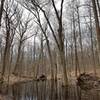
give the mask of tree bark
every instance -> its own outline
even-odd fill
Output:
[[[76,37],[77,39],[75,29],[76,29],[75,25],[75,21],[74,14],[73,15],[73,36],[75,49],[75,74],[76,78],[78,75],[78,71],[80,75],[79,61],[78,59],[77,46],[77,42]]]
[[[21,52],[22,42],[20,41],[18,48],[18,52],[17,59],[15,65],[14,71],[13,74],[18,75],[19,70],[18,72],[20,64]]]
[[[94,54],[95,56],[94,51],[93,40],[93,36],[92,23],[92,18],[91,13],[91,9],[89,9],[90,11],[89,10],[90,16],[90,27],[91,39],[91,49],[92,53],[93,65],[94,73],[96,76],[97,71],[96,73],[96,70],[95,57]]]
[[[7,14],[6,13],[6,18],[5,22],[6,28],[6,42],[4,52],[3,63],[2,68],[1,77],[2,79],[5,73],[6,65],[7,65],[9,69],[10,54],[10,45],[11,47],[10,40],[10,24],[9,19]]]
[[[79,8],[77,7],[78,20],[79,33],[80,39],[79,37],[81,51],[81,63],[84,70],[85,73],[85,71],[84,58],[83,53],[83,49],[82,38],[82,34],[81,30],[80,19]]]
[[[99,59],[99,63],[100,61],[100,28],[99,23],[100,25],[99,21],[97,9],[96,1],[94,0],[92,0],[93,9],[95,22],[96,26],[97,39],[98,43],[97,42],[98,47]]]
[[[1,0],[0,12],[0,25],[1,27],[1,22],[3,10],[3,8],[5,0]]]

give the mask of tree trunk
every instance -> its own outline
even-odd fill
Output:
[[[18,52],[17,59],[15,65],[14,71],[13,74],[18,75],[19,71],[18,72],[20,64],[21,51],[22,42],[21,41],[18,47]]]
[[[6,46],[5,47],[3,60],[2,70],[1,74],[2,73],[1,75],[2,79],[5,73],[6,65],[9,69],[9,59],[10,53],[10,49],[8,43],[9,45],[8,39],[7,37],[6,42]]]
[[[68,85],[68,80],[66,66],[66,59],[65,54],[64,41],[64,37],[62,25],[62,20],[59,20],[59,27],[58,31],[59,43],[59,48],[60,46],[59,51],[61,64],[63,70],[63,74],[64,80],[63,85],[66,86]]]
[[[42,31],[46,40],[47,48],[48,49],[49,59],[50,59],[50,68],[51,68],[51,79],[54,80],[53,60],[52,60],[52,54],[51,54],[50,44],[49,44],[49,41],[47,35],[46,35],[46,30],[43,29],[42,25],[41,25],[41,20],[40,20],[40,17],[38,12],[38,17],[39,17],[38,23],[39,22],[39,25]],[[46,27],[47,27],[47,26]],[[47,29],[47,28],[46,29]]]
[[[92,23],[92,19],[91,12],[91,8],[89,12],[90,14],[90,27],[91,39],[91,48],[92,54],[93,66],[94,72],[96,76],[97,71],[96,73],[96,67],[95,60],[94,51],[93,40],[93,36]]]
[[[1,0],[0,12],[0,25],[1,27],[1,22],[3,10],[3,8],[5,0]]]
[[[78,75],[78,71],[80,75],[79,61],[78,59],[77,48],[77,42],[76,37],[77,39],[75,30],[76,26],[75,28],[75,23],[74,14],[73,17],[73,36],[74,40],[75,52],[75,74],[76,78]]]
[[[99,15],[100,17],[100,5],[99,0],[96,0],[98,9]]]
[[[84,70],[85,73],[85,67],[84,63],[83,50],[82,39],[82,35],[80,22],[80,21],[79,8],[77,7],[78,20],[79,35],[81,37],[79,38],[81,51],[81,64]]]
[[[99,23],[100,25],[99,21],[97,9],[96,2],[95,0],[92,0],[93,9],[95,21],[96,27],[97,37],[98,43],[98,47],[99,59],[99,63],[100,61],[100,28]]]
[[[6,26],[6,42],[4,52],[3,63],[2,68],[1,77],[2,79],[5,73],[6,65],[9,66],[6,68],[9,68],[10,54],[10,45],[11,47],[10,40],[10,26],[8,16],[6,13],[6,18],[5,22]]]
[[[53,62],[51,52],[50,48],[49,41],[50,40],[46,39],[47,46],[48,48],[48,52],[50,61],[51,71],[51,79],[54,80],[54,75]]]

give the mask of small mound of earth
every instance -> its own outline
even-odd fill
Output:
[[[81,89],[88,90],[93,89],[100,90],[100,77],[93,75],[95,74],[90,74],[82,73],[82,75],[81,73],[77,79],[77,85],[80,86]]]

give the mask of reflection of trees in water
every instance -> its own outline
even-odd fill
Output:
[[[99,92],[95,92],[93,90],[92,92],[86,91],[81,90],[80,88],[74,85],[71,85],[67,87],[63,87],[61,86],[61,82],[49,81],[45,82],[47,81],[41,81],[39,82],[32,82],[21,84],[17,84],[13,86],[12,87],[12,94],[14,98],[13,100],[100,100],[100,94]]]

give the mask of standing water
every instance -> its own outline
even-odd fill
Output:
[[[62,87],[62,85],[60,81],[58,82],[46,81],[42,81],[36,82],[35,80],[35,82],[19,83],[17,83],[9,87],[8,91],[5,95],[5,100],[100,100],[100,91],[89,90],[85,91],[86,90],[81,90],[78,86],[74,85],[69,85],[69,86],[65,88],[66,87]]]

